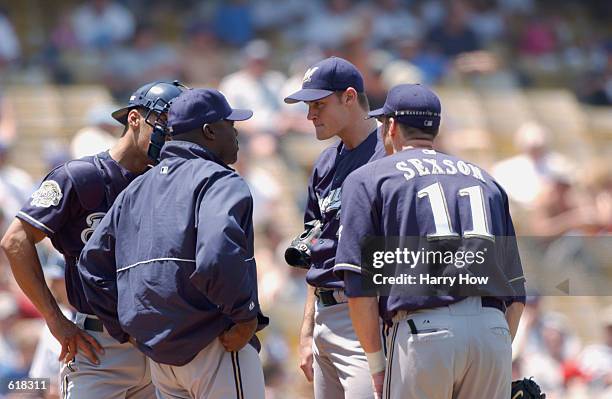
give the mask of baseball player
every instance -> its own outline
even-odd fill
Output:
[[[500,276],[501,296],[461,296],[440,294],[440,284],[431,295],[409,296],[392,289],[388,297],[366,297],[362,290],[363,259],[360,245],[365,237],[421,237],[428,242],[443,246],[445,242],[460,242],[464,247],[476,249],[503,236],[515,236],[505,192],[487,173],[475,165],[433,149],[433,142],[439,128],[441,108],[438,97],[423,85],[402,84],[391,88],[383,107],[368,114],[383,123],[383,142],[389,156],[360,168],[348,177],[344,183],[342,196],[351,200],[344,203],[341,219],[342,230],[336,258],[335,272],[344,278],[353,325],[367,356],[377,394],[387,398],[469,399],[474,398],[506,399],[510,397],[511,369],[511,340],[516,330],[524,304],[524,278],[518,252],[506,252],[500,262],[487,262],[488,274]],[[379,313],[390,326],[387,343],[386,363],[377,329]]]
[[[173,139],[162,148],[160,163],[146,174],[138,178],[120,195],[83,250],[78,267],[88,301],[112,336],[121,342],[131,341],[151,359],[151,377],[161,396],[167,398],[264,398],[263,372],[258,354],[259,344],[254,332],[268,323],[260,313],[257,292],[257,280],[253,246],[252,199],[248,186],[234,170],[227,166],[237,161],[238,144],[234,121],[248,120],[252,115],[252,111],[232,109],[220,92],[208,89],[194,89],[186,91],[174,101],[169,112],[168,123]]]
[[[315,125],[317,139],[324,140],[337,137],[341,140],[323,151],[315,163],[308,187],[308,200],[304,218],[305,226],[316,220],[321,223],[321,235],[311,249],[312,263],[305,279],[309,285],[300,337],[300,365],[307,379],[314,382],[315,397],[328,399],[343,398],[359,399],[373,397],[366,358],[350,322],[347,300],[344,294],[344,283],[333,274],[334,259],[336,252],[341,202],[341,187],[344,180],[352,171],[372,160],[384,156],[384,149],[377,133],[377,126],[374,121],[366,119],[369,109],[362,76],[355,66],[342,58],[332,57],[319,62],[308,69],[303,79],[302,89],[284,99],[286,103],[305,102],[308,106],[308,118]]]
[[[113,117],[125,125],[124,133],[115,146],[108,151],[68,162],[52,170],[17,215],[2,240],[1,246],[5,251],[17,283],[43,316],[51,332],[61,345],[60,360],[64,361],[61,372],[60,388],[65,398],[150,398],[154,393],[146,358],[130,344],[119,344],[107,333],[87,302],[76,267],[78,257],[85,244],[120,192],[139,174],[144,172],[150,162],[147,156],[154,121],[166,118],[165,106],[182,91],[176,83],[154,82],[140,87],[131,97],[127,106],[114,112]],[[34,244],[49,236],[53,245],[66,259],[65,279],[69,302],[78,311],[74,323],[65,317],[45,282]]]

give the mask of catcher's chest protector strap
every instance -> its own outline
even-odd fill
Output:
[[[98,168],[95,163],[100,161],[95,157],[88,157],[84,159],[72,160],[66,163],[66,171],[73,185],[80,203],[87,210],[95,210],[100,206],[106,197],[105,188],[105,182],[100,170]],[[90,161],[85,159],[92,159]]]

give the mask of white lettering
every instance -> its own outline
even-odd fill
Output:
[[[372,280],[374,284],[381,285],[412,285],[416,284],[416,277],[412,275],[404,274],[397,276],[384,276],[380,273],[374,275]]]
[[[488,281],[489,277],[483,277],[471,276],[468,274],[461,274],[459,277],[459,283],[461,284],[476,285],[486,285]]]
[[[431,276],[428,274],[424,274],[426,275],[420,274],[420,284],[433,285],[447,285],[451,287],[455,284],[456,277],[444,276]]]
[[[457,169],[456,169],[452,160],[446,159],[447,160],[443,160],[442,163],[447,166],[446,170],[445,170],[447,174],[453,175],[457,173]]]
[[[482,181],[482,182],[486,182],[483,175],[481,170],[475,166],[471,164],[468,164],[472,171],[474,177]]]
[[[430,172],[423,164],[419,159],[409,159],[408,162],[409,162],[415,167],[419,174],[419,176],[429,175],[431,173]]]
[[[423,159],[424,162],[430,164],[432,168],[431,169],[431,173],[434,174],[445,174],[442,168],[438,165],[436,160],[434,159]]]
[[[384,259],[385,263],[390,264],[396,263],[395,262],[395,254],[391,251],[385,252]]]
[[[463,161],[458,161],[457,164],[457,166],[460,172],[465,175],[470,175],[470,169],[467,164]]]
[[[404,173],[404,176],[408,181],[412,179],[415,175],[415,173],[405,162],[401,161],[396,164],[396,169],[403,172],[407,172],[408,173]]]
[[[373,254],[373,267],[376,268],[381,268],[384,266],[384,262],[382,260],[383,255],[384,257],[384,252],[382,251],[375,251]]]

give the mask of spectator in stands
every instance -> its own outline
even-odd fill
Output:
[[[305,2],[301,0],[286,0],[282,1],[274,0],[261,0],[253,2],[252,14],[253,24],[258,33],[292,31],[299,29],[303,20],[307,15],[312,2]]]
[[[269,44],[263,40],[255,40],[246,45],[242,51],[243,68],[236,72],[225,77],[219,85],[219,90],[224,93],[231,104],[236,107],[247,107],[254,111],[254,117],[242,125],[242,131],[251,136],[255,136],[263,134],[275,136],[279,134],[278,127],[279,122],[283,117],[281,110],[282,98],[279,94],[286,80],[285,76],[280,72],[269,69],[269,60],[272,54]]]
[[[215,35],[212,27],[205,23],[197,22],[185,30],[184,37],[184,45],[181,50],[181,55],[182,81],[187,82],[189,85],[201,87],[217,87],[221,79],[226,74],[227,62],[230,57],[231,53],[225,46],[221,46],[218,39]]]
[[[63,140],[56,138],[48,138],[43,140],[43,148],[41,152],[41,156],[44,161],[44,170],[51,170],[75,158],[71,156],[69,145]]]
[[[535,0],[498,0],[497,3],[500,8],[505,14],[512,15],[516,14],[523,15],[528,15],[533,14],[536,7]]]
[[[133,35],[135,26],[134,17],[129,9],[117,2],[109,0],[89,0],[86,3],[75,9],[72,15],[72,23],[75,36],[84,50],[104,50],[129,40]]]
[[[376,0],[370,5],[368,15],[371,19],[371,31],[370,40],[373,47],[387,46],[390,42],[395,40],[399,37],[403,39],[420,39],[422,35],[423,27],[418,19],[414,17],[406,6],[399,0]]]
[[[576,268],[580,264],[586,267],[589,272],[607,272],[607,270],[597,270],[606,267],[607,263],[598,262],[599,256],[598,251],[594,253],[582,244],[581,236],[608,235],[612,229],[612,176],[610,172],[610,161],[601,159],[596,159],[586,163],[577,174],[580,178],[574,185],[563,176],[549,179],[544,185],[542,192],[536,200],[531,219],[533,232],[537,235],[559,237],[565,234],[569,236],[557,241],[555,246],[550,246],[546,254],[551,256],[548,263],[559,267],[566,265]]]
[[[2,70],[4,66],[18,60],[21,54],[21,49],[19,41],[14,29],[13,25],[9,19],[6,11],[2,8],[0,8],[0,70]]]
[[[498,1],[492,0],[472,0],[472,5],[468,19],[468,24],[477,37],[479,42],[486,46],[503,38],[505,34],[505,19],[503,14],[498,5]]]
[[[519,50],[525,55],[539,57],[549,55],[555,51],[557,43],[556,36],[551,21],[543,16],[538,15],[530,18],[529,19],[520,39]]]
[[[368,101],[370,105],[370,109],[375,109],[383,107],[388,90],[395,85],[389,85],[383,76],[384,71],[394,60],[392,54],[384,50],[376,50],[369,53],[367,60],[366,68],[362,69],[364,76],[364,83],[367,88],[367,93]],[[404,80],[404,82],[418,83],[420,80],[415,81],[411,80]],[[402,76],[402,78],[406,78],[406,76]]]
[[[110,104],[100,104],[92,106],[88,111],[86,117],[87,121],[87,125],[78,131],[72,139],[70,146],[71,159],[74,159],[89,155],[93,155],[111,148],[117,140],[118,135],[121,130],[121,126],[110,114],[120,107]]]
[[[551,399],[562,398],[566,388],[566,371],[577,354],[580,347],[574,336],[566,317],[558,313],[549,312],[542,315],[540,332],[541,345],[532,347],[523,351],[521,355],[521,374],[527,376],[532,376]]]
[[[60,371],[60,361],[58,360],[61,350],[61,346],[53,336],[46,325],[40,331],[36,350],[29,371],[29,378],[50,378],[50,386],[48,390],[45,394],[45,399],[59,398],[59,383],[58,378]],[[43,267],[43,271],[49,287],[66,317],[71,318],[72,311],[67,298],[64,274],[65,263],[63,257],[53,249],[52,255],[48,256]]]
[[[476,35],[468,25],[468,10],[463,0],[450,2],[448,13],[443,23],[433,28],[429,33],[426,40],[427,43],[439,48],[444,56],[451,59],[462,53],[479,50],[481,46]]]
[[[519,127],[515,136],[515,146],[520,150],[520,154],[496,163],[492,169],[492,174],[507,192],[511,200],[526,208],[532,207],[541,192],[545,182],[553,175],[562,176],[571,170],[571,162],[563,156],[549,149],[549,132],[545,127],[536,122],[527,122]]]
[[[16,320],[11,324],[7,334],[16,351],[16,355],[14,359],[16,360],[10,379],[22,379],[27,377],[29,372],[30,366],[34,357],[39,334],[44,324],[41,319],[34,318],[21,318]]]
[[[149,25],[142,25],[138,28],[130,45],[123,47],[114,54],[106,68],[105,78],[114,95],[121,98],[128,97],[134,88],[148,81],[163,80],[171,81],[179,75],[180,67],[178,61],[178,53],[174,47],[162,41],[158,34],[158,30]]]
[[[580,181],[583,186],[584,191],[582,200],[580,201],[582,206],[594,208],[592,212],[596,218],[596,230],[590,233],[605,235],[612,232],[612,168],[610,160],[601,158],[602,159],[595,159],[587,163],[582,171],[583,178]]]
[[[16,136],[17,129],[16,128],[16,122],[15,118],[14,111],[12,104],[6,96],[0,91],[0,146],[2,142],[6,144],[13,142]]]
[[[525,353],[541,350],[544,346],[544,326],[548,313],[543,310],[542,305],[542,296],[536,292],[532,292],[527,296],[525,307],[517,333],[513,342],[513,359],[520,358],[524,358]],[[573,334],[568,333],[567,339],[565,343],[567,347],[563,350],[569,353],[576,353],[579,347],[579,343]],[[549,317],[550,320],[560,320],[560,318],[555,318],[555,314]]]
[[[581,372],[586,375],[591,396],[589,397],[605,398],[612,397],[612,305],[604,310],[601,320],[603,331],[603,339],[601,343],[593,344],[586,347],[584,349],[578,357],[578,363]]]
[[[580,204],[575,184],[567,175],[553,173],[542,182],[540,191],[533,203],[530,220],[530,232],[537,236],[544,236],[554,238],[562,236],[568,233],[584,234],[593,229],[597,229],[598,219],[591,199],[587,204]]]
[[[285,365],[290,361],[290,356],[289,345],[284,335],[279,331],[268,332],[268,338],[264,343],[262,350],[262,363],[265,382],[266,380],[265,398],[270,399],[280,399],[286,397],[287,376],[288,371]]]
[[[444,0],[424,0],[416,3],[416,7],[414,7],[415,15],[418,19],[424,22],[424,27],[425,29],[442,24],[444,19],[447,14],[447,6],[450,1]]]
[[[12,325],[18,317],[18,307],[16,302],[11,293],[4,291],[0,291],[0,379],[14,377],[19,367],[18,351],[15,344],[12,340],[10,334],[10,329]],[[3,384],[0,388],[0,395],[5,392],[6,387]]]
[[[10,148],[9,145],[0,141],[0,207],[4,215],[12,216],[16,215],[21,206],[29,197],[33,189],[33,182],[29,175],[24,171],[10,164],[8,157]],[[0,230],[4,230],[7,226],[0,226]],[[7,224],[10,221],[6,220]]]
[[[350,0],[330,0],[322,2],[323,7],[312,8],[305,21],[302,27],[300,36],[295,38],[304,43],[328,49],[335,49],[341,46],[355,32],[361,27],[361,21],[357,12],[351,5]]]
[[[608,106],[612,105],[612,41],[602,45],[603,49],[599,52],[595,53],[596,59],[601,58],[602,60],[591,67],[583,77],[578,88],[578,93],[583,101],[596,106]]]
[[[253,39],[254,30],[251,5],[245,0],[232,0],[228,1],[219,2],[213,18],[214,24],[214,29],[216,36],[226,44],[232,45],[237,47],[242,46]]]
[[[438,46],[431,46],[427,43],[418,40],[410,39],[399,39],[393,42],[393,47],[400,58],[393,64],[402,65],[397,62],[403,62],[404,66],[403,70],[418,77],[418,81],[430,85],[437,83],[445,74],[449,63],[447,59],[441,52]],[[389,82],[393,81],[392,86],[409,80],[401,81],[394,77],[395,73],[390,71],[387,73],[389,76]],[[395,65],[392,69],[399,68]]]

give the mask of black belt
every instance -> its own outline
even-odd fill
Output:
[[[506,308],[506,303],[503,301],[494,297],[481,297],[481,301],[482,307],[494,308],[499,310],[504,314],[507,307]],[[419,333],[413,320],[408,318],[407,323],[411,331],[411,334],[417,334]]]
[[[505,302],[497,298],[493,297],[481,297],[481,301],[482,307],[484,307],[495,308],[499,310],[503,313],[505,313],[507,307]]]
[[[333,295],[335,290],[320,289],[316,289],[315,291],[315,295],[317,296],[319,304],[324,307],[326,307],[336,305],[345,302],[338,302]]]
[[[86,317],[83,326],[85,330],[87,330],[99,332],[103,332],[104,330],[104,326],[102,322],[98,319],[93,318],[89,317]]]

